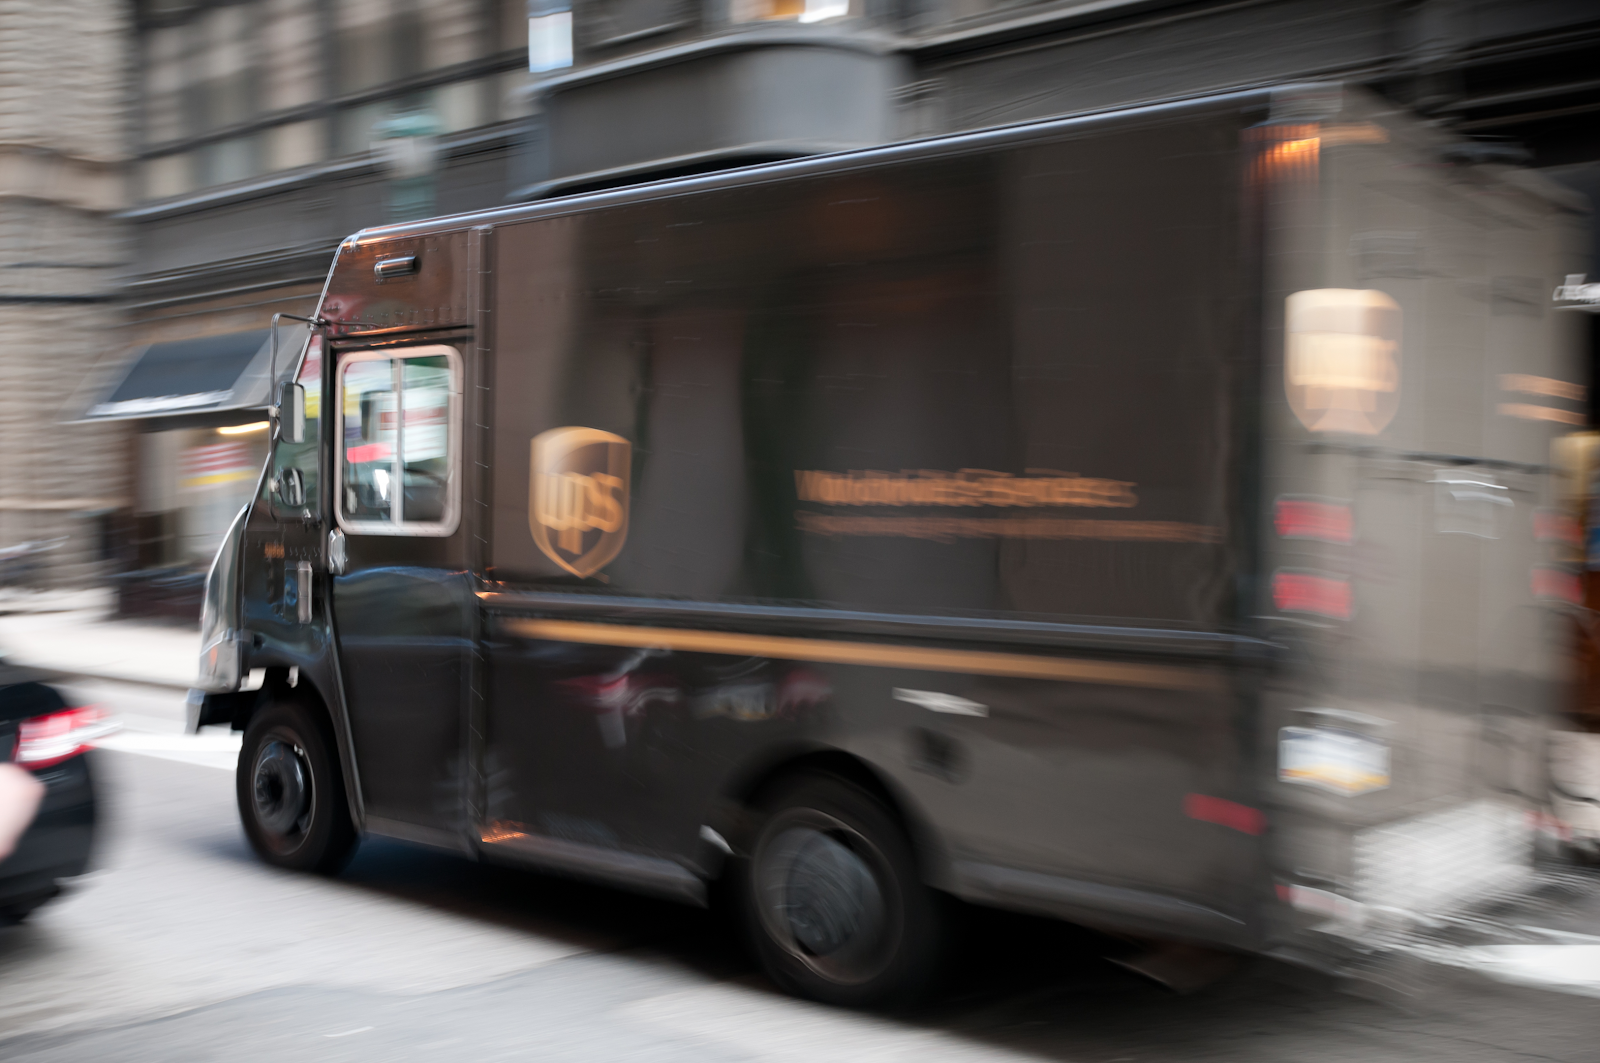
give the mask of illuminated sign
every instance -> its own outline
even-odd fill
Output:
[[[1318,289],[1293,293],[1286,301],[1285,387],[1289,403],[1297,417],[1310,431],[1376,435],[1389,425],[1399,406],[1401,310],[1392,298],[1376,290]]]
[[[1343,796],[1351,797],[1387,788],[1390,784],[1390,752],[1387,745],[1371,737],[1334,728],[1284,727],[1279,732],[1279,780],[1309,786]]]

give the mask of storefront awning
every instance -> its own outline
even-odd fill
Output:
[[[91,400],[78,419],[79,423],[222,413],[266,408],[272,401],[273,384],[270,364],[272,357],[271,328],[185,340],[150,344],[136,355],[115,387]],[[288,379],[297,362],[308,331],[301,325],[278,327],[277,379]]]

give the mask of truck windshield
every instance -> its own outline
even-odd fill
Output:
[[[318,442],[320,435],[322,348],[322,336],[313,334],[297,379],[305,391],[305,429],[302,441],[297,443],[278,441],[274,448],[271,472],[263,486],[275,515],[281,519],[309,519],[320,515]]]

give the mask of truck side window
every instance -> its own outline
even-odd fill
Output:
[[[336,504],[338,523],[349,532],[375,534],[449,535],[456,526],[459,507],[459,432],[460,364],[458,354],[451,348],[429,347],[397,352],[361,352],[348,356],[340,362],[338,376],[340,427],[338,454],[339,474]]]

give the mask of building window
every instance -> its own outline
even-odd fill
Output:
[[[496,30],[496,39],[490,49],[495,52],[524,51],[528,44],[528,12],[526,0],[499,0],[498,8],[499,12]]]
[[[231,138],[199,147],[191,154],[195,164],[195,182],[201,186],[209,186],[248,179],[262,172],[260,147],[262,138],[258,133]]]
[[[264,0],[262,43],[264,47],[263,70],[263,109],[268,112],[279,111],[315,102],[323,93],[321,43],[317,0]]]
[[[257,115],[260,102],[260,71],[256,59],[257,9],[252,5],[232,5],[210,9],[195,22],[186,39],[190,49],[185,90],[189,130],[197,135],[244,123]]]
[[[493,89],[495,105],[494,120],[503,121],[523,118],[533,114],[533,103],[528,91],[528,79],[526,74],[518,69],[503,73],[493,80]]]
[[[194,162],[186,153],[156,157],[147,161],[142,165],[142,196],[147,199],[160,199],[184,194],[194,190]]]
[[[574,11],[574,30],[581,45],[586,48],[596,49],[632,43],[694,26],[698,7],[681,0],[588,0]]]
[[[480,57],[483,49],[482,5],[479,0],[430,0],[422,9],[424,24],[422,68],[432,70],[465,63]]]
[[[334,80],[340,93],[352,93],[374,88],[423,69],[423,23],[418,8],[405,0],[336,0],[336,69]]]
[[[439,133],[447,134],[473,128],[480,124],[484,89],[481,81],[455,82],[429,91],[427,109],[437,118]]]
[[[323,120],[311,120],[272,127],[265,131],[265,169],[272,171],[291,169],[314,164],[322,160],[325,135]]]
[[[170,26],[151,30],[144,39],[144,134],[148,142],[157,143],[181,139],[189,133],[184,118],[183,92],[187,26]]]
[[[336,113],[336,154],[341,155],[361,154],[369,151],[376,136],[376,126],[389,117],[394,109],[393,104],[381,101],[359,106],[346,108]]]
[[[360,156],[372,150],[383,123],[399,114],[426,112],[436,120],[439,134],[457,133],[525,113],[527,104],[506,92],[523,77],[492,71],[486,61],[527,47],[526,0],[245,0],[238,2],[191,6],[171,23],[147,26],[141,37],[144,159],[137,174],[141,194],[148,199],[173,197],[266,174],[315,166],[331,157]],[[449,83],[422,88],[398,86],[429,71],[450,71]],[[361,100],[342,106],[325,105],[353,94]],[[322,36],[323,18],[331,19],[332,40]]]
[[[545,73],[570,67],[573,62],[573,42],[574,34],[573,13],[569,5],[531,14],[528,20],[528,68],[530,72]],[[554,5],[566,5],[568,0],[553,0]]]

